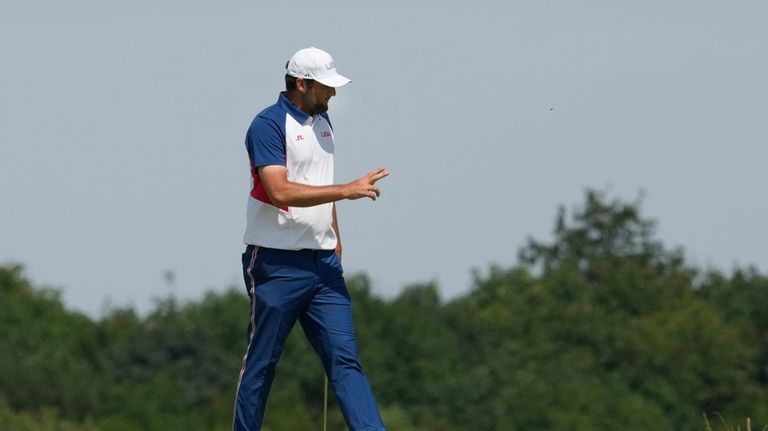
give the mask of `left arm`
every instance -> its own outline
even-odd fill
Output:
[[[336,207],[335,203],[333,203],[332,218],[333,216],[332,222],[332,226],[337,238],[336,253],[340,260],[342,257],[342,246],[340,233],[338,225]]]

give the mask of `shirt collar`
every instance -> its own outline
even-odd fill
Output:
[[[307,123],[309,119],[309,121],[314,121],[313,117],[305,113],[295,106],[287,97],[286,92],[281,92],[278,99],[277,103],[291,115],[298,123],[303,124]]]

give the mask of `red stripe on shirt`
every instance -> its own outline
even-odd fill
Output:
[[[262,181],[260,177],[256,168],[254,168],[251,162],[251,171],[253,182],[253,186],[250,195],[255,199],[259,201],[276,207],[284,211],[289,211],[287,206],[282,207],[278,207],[272,202],[265,189]]]

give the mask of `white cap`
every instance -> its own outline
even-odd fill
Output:
[[[317,48],[311,47],[302,49],[295,53],[288,63],[286,73],[291,76],[298,78],[312,79],[330,87],[340,87],[349,83],[351,80],[337,73],[333,58],[326,52]]]

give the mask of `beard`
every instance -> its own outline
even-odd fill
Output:
[[[326,113],[328,110],[328,102],[316,102],[312,107],[313,115],[315,114]]]
[[[315,113],[319,114],[323,114],[327,112],[328,112],[328,102],[319,102],[315,107]]]
[[[306,94],[304,99],[306,108],[308,106],[308,114],[314,115],[327,112],[329,107],[328,106],[329,98],[324,101],[322,100],[316,100],[316,94],[311,91]]]

